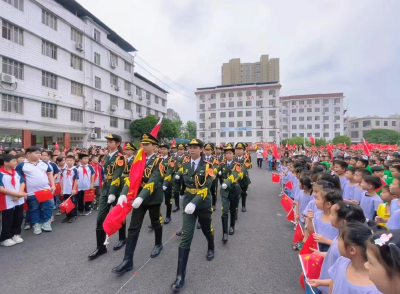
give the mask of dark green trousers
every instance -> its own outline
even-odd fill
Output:
[[[203,233],[208,240],[213,239],[214,231],[212,225],[212,207],[205,209],[196,209],[193,214],[190,215],[183,212],[183,216],[182,235],[180,245],[180,247],[186,249],[190,249],[191,244],[193,237],[195,229],[196,219],[200,223]]]
[[[113,206],[117,205],[117,201],[118,197],[116,195],[116,199],[113,203],[109,204],[108,201],[108,195],[101,195],[99,199],[98,208],[99,208],[97,216],[97,220],[96,231],[99,230],[104,232],[103,225],[104,221],[108,214],[112,206]],[[126,223],[123,223],[121,228],[119,230],[119,240],[125,240],[126,238]]]
[[[236,212],[239,204],[239,198],[230,194],[228,195],[230,196],[221,196],[222,208],[222,217],[228,217],[228,213],[230,212],[232,213]]]

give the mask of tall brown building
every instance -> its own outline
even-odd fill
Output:
[[[259,62],[251,63],[241,63],[240,58],[232,59],[227,63],[222,64],[222,85],[227,85],[248,83],[271,82],[275,82],[279,83],[279,58],[275,58],[269,59],[269,55],[262,55]]]

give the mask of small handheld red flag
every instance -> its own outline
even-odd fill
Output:
[[[28,209],[28,206],[26,199],[23,205],[23,209],[24,211],[28,211],[29,207]]]
[[[306,254],[311,254],[314,252],[309,248],[313,248],[315,250],[319,250],[317,242],[314,239],[314,233],[315,232],[311,233],[304,244],[302,249],[301,250],[299,254],[301,255]]]
[[[84,202],[93,202],[95,197],[95,189],[87,189],[89,190],[84,190]]]
[[[368,145],[368,142],[363,138],[362,137],[363,147],[363,148],[365,155],[370,156]]]
[[[293,206],[293,200],[285,194],[284,194],[281,199],[280,203],[286,212],[289,213]]]
[[[288,221],[293,221],[294,223],[295,219],[295,213],[293,209],[293,206],[292,208],[289,212],[286,217]]]
[[[318,279],[320,275],[321,269],[323,262],[324,257],[316,254],[306,254],[304,255],[299,255],[301,265],[305,276],[309,279]]]
[[[295,232],[293,238],[293,244],[299,242],[303,240],[304,236],[303,230],[300,224],[298,223],[297,223]]]
[[[60,183],[55,183],[55,188],[54,195],[59,195],[61,192],[61,187]]]
[[[49,189],[44,189],[46,190],[42,190],[34,192],[35,197],[36,195],[37,200],[39,203],[53,199],[53,195]]]
[[[309,137],[311,144],[315,144],[315,140],[311,134],[310,135]]]
[[[176,145],[176,141],[175,138],[174,138],[171,144],[171,147]]]
[[[55,142],[54,149],[59,149],[59,146],[57,142]]]
[[[303,290],[307,289],[305,288],[304,277],[304,273],[302,272],[299,277],[299,282]]]
[[[126,142],[123,143],[123,148],[122,148],[125,152],[126,146]]]
[[[281,178],[282,177],[278,174],[274,173],[272,173],[272,182],[277,183],[279,183]]]
[[[293,188],[293,183],[294,182],[290,181],[285,184],[285,188],[289,189],[290,190],[294,189]]]
[[[65,212],[68,214],[69,213],[75,208],[75,204],[72,201],[70,196],[69,198],[60,204],[60,210],[62,213]]]

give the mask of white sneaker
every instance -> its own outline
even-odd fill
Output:
[[[58,216],[62,214],[61,211],[56,211],[58,212],[54,215]]]
[[[51,222],[52,221],[48,221],[48,222],[43,223],[41,227],[42,230],[46,232],[50,232],[52,231]]]
[[[21,237],[20,235],[14,235],[12,238],[12,240],[18,244],[23,242],[24,241]]]
[[[54,222],[54,216],[52,216],[50,220],[52,222]]]
[[[86,212],[85,211],[84,215],[87,216],[91,213],[91,210],[90,210]]]
[[[16,242],[11,239],[8,239],[0,243],[1,246],[9,247],[17,244]]]
[[[34,235],[38,235],[42,233],[41,225],[40,223],[36,223],[33,227],[33,233]]]
[[[25,223],[24,230],[30,230],[31,228],[31,226],[28,222],[26,225]]]

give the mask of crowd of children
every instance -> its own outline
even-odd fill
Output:
[[[337,152],[336,156],[315,152],[281,158],[282,168],[282,197],[290,197],[293,201],[295,231],[301,228],[301,240],[293,244],[293,250],[300,250],[300,256],[309,250],[311,255],[323,256],[323,261],[318,278],[309,278],[303,265],[304,277],[301,277],[306,293],[340,294],[344,293],[371,294],[379,293],[390,294],[399,293],[400,284],[400,210],[400,153],[392,152],[390,156],[376,156],[376,160],[369,160],[362,156],[343,156],[343,153]],[[314,243],[316,247],[309,246]]]

